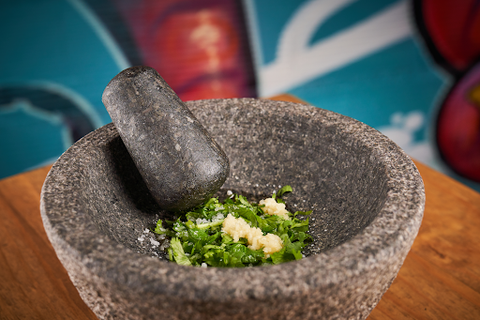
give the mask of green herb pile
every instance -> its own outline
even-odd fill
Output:
[[[169,259],[181,265],[224,267],[239,267],[275,264],[302,259],[302,249],[313,240],[307,232],[309,223],[308,218],[304,220],[298,219],[298,215],[305,216],[311,214],[311,210],[307,212],[298,211],[293,214],[289,212],[289,221],[279,216],[265,214],[262,210],[263,206],[255,203],[249,203],[245,197],[238,194],[234,194],[222,203],[216,198],[211,198],[202,205],[183,213],[174,221],[158,221],[154,232],[169,241],[168,254]],[[259,227],[264,234],[271,233],[280,237],[283,242],[283,249],[266,257],[262,249],[254,250],[248,248],[247,239],[241,238],[237,243],[227,234],[222,232],[223,221],[229,213],[236,218],[242,217],[252,227]],[[282,195],[293,190],[290,186],[285,186],[271,196],[278,202],[283,203]]]

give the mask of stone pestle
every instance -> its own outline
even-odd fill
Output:
[[[138,66],[126,69],[113,78],[104,90],[102,100],[128,151],[154,199],[158,202],[161,208],[170,211],[185,210],[200,204],[215,193],[224,183],[229,173],[229,162],[225,153],[160,75],[152,67]]]

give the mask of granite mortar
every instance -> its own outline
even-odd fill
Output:
[[[154,235],[144,232],[159,218],[171,217],[170,213],[161,210],[151,196],[113,125],[109,124],[85,136],[64,153],[53,166],[45,181],[41,196],[41,214],[48,237],[82,298],[100,319],[365,319],[395,278],[416,236],[422,220],[425,200],[423,182],[413,162],[396,144],[374,129],[358,121],[327,110],[295,103],[253,99],[192,100],[186,104],[225,152],[230,160],[230,174],[220,192],[235,190],[256,199],[269,195],[279,186],[290,184],[295,191],[285,199],[291,210],[313,210],[310,229],[315,242],[308,247],[302,260],[274,266],[233,269],[188,267],[168,262],[159,248],[148,240]]]

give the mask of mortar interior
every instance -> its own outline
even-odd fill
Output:
[[[228,189],[248,196],[251,200],[257,200],[271,195],[278,186],[291,185],[295,191],[284,198],[290,211],[303,210],[312,210],[310,227],[314,242],[304,252],[307,256],[324,251],[339,245],[350,239],[368,226],[378,214],[387,197],[387,174],[384,165],[367,145],[328,117],[329,113],[312,115],[308,112],[288,112],[277,108],[278,103],[272,104],[271,108],[256,109],[248,105],[238,105],[227,100],[215,105],[200,101],[187,103],[190,109],[225,151],[230,160],[230,175],[217,195],[222,196]],[[172,214],[161,210],[150,195],[124,145],[111,124],[99,130],[111,130],[107,138],[96,146],[94,154],[84,164],[80,200],[97,227],[110,238],[136,252],[165,259],[163,251],[147,242],[139,240],[145,229],[152,227],[159,218],[172,220]]]

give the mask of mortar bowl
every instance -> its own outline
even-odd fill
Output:
[[[158,219],[172,217],[170,213],[161,210],[150,195],[113,124],[106,125],[85,136],[66,151],[53,166],[46,179],[41,193],[41,212],[46,232],[57,254],[82,298],[100,319],[365,319],[392,283],[413,243],[422,221],[425,199],[423,182],[413,162],[398,146],[378,131],[354,119],[323,109],[296,103],[254,99],[189,100],[186,104],[226,153],[230,161],[230,174],[219,194],[232,190],[253,199],[266,197],[281,186],[291,185],[294,192],[284,197],[290,210],[313,210],[310,220],[310,233],[315,241],[305,249],[303,259],[279,265],[241,268],[208,268],[181,266],[168,261],[149,230]]]

